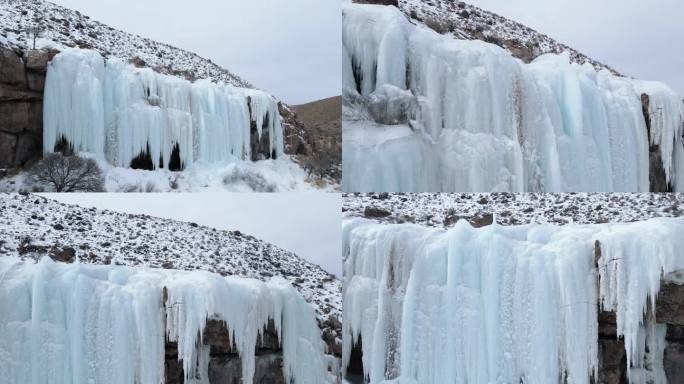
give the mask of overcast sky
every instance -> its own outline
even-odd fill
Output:
[[[625,75],[646,80],[656,80],[664,82],[684,96],[684,1],[680,0],[552,0],[467,0],[466,2],[522,23],[576,49],[593,58],[611,66]]]
[[[194,52],[213,61],[290,104],[298,104],[341,94],[341,0],[96,0],[49,0],[53,2],[78,11],[110,26]]]
[[[119,193],[103,194],[99,193],[71,194],[42,194],[47,197],[67,203],[122,212],[141,214],[192,222],[219,229],[239,230],[293,252],[338,276],[342,277],[341,224],[341,194],[323,193],[186,193],[141,194]]]

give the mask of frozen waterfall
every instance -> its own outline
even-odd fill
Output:
[[[199,80],[192,83],[182,78],[158,73],[149,68],[139,68],[115,58],[105,60],[95,51],[70,48],[55,56],[48,68],[44,99],[44,153],[54,152],[55,146],[65,141],[77,152],[88,152],[105,159],[114,166],[129,167],[134,159],[141,155],[148,156],[153,168],[169,168],[172,161],[188,167],[195,162],[214,163],[279,157],[283,151],[283,135],[277,100],[260,90],[238,88],[205,80]]]
[[[155,384],[164,383],[165,340],[178,342],[178,357],[182,360],[186,383],[208,383],[207,370],[209,346],[203,345],[200,338],[208,318],[225,321],[241,358],[243,381],[251,384],[255,369],[255,349],[258,335],[272,318],[282,345],[284,378],[289,383],[323,383],[327,381],[323,342],[313,309],[284,279],[274,278],[266,283],[246,278],[228,277],[201,271],[191,272],[137,268],[56,263],[46,257],[37,263],[25,262],[13,257],[0,257],[0,368],[3,383],[37,384],[42,383],[97,384]]]
[[[343,186],[346,191],[620,191],[649,191],[650,156],[660,156],[666,181],[673,189],[684,190],[684,144],[683,140],[684,108],[681,97],[664,85],[616,76],[606,70],[597,72],[591,65],[570,64],[568,54],[542,56],[527,65],[498,46],[480,41],[457,40],[410,21],[397,8],[377,5],[343,4],[343,91],[345,104],[343,121]],[[643,111],[642,93],[650,97],[649,111]],[[650,121],[650,138],[645,119],[646,113]]]
[[[505,227],[494,225],[476,229],[463,220],[447,231],[410,224],[379,224],[365,219],[349,218],[343,221],[344,274],[343,365],[348,367],[352,346],[361,340],[363,369],[371,384],[394,378],[400,384],[503,383],[590,383],[598,368],[598,309],[617,313],[617,334],[623,336],[631,383],[663,382],[662,352],[664,347],[664,326],[643,321],[648,308],[654,308],[663,275],[684,268],[684,220],[663,218],[634,223],[556,226],[544,224]],[[650,371],[643,366],[647,348],[652,353]],[[600,248],[600,258],[595,250],[597,240]]]

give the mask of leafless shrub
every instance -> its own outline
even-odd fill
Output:
[[[64,156],[58,153],[53,153],[47,155],[30,170],[28,176],[36,185],[51,189],[55,192],[99,192],[103,191],[104,179],[102,173],[95,160],[79,157],[74,155],[70,156]]]

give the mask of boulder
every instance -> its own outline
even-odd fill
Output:
[[[391,215],[391,212],[387,210],[380,208],[371,206],[367,206],[364,210],[364,217],[371,218],[383,218]]]

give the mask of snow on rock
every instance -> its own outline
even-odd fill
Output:
[[[347,218],[343,223],[344,272],[345,276],[343,336],[343,366],[348,365],[352,346],[361,337],[364,372],[372,384],[395,378],[397,383],[551,383],[561,381],[571,383],[590,383],[598,368],[598,310],[617,311],[618,335],[623,336],[631,367],[629,380],[633,383],[663,382],[662,353],[664,346],[664,328],[644,319],[647,307],[653,308],[662,277],[672,271],[684,269],[684,221],[679,218],[659,218],[630,223],[500,226],[472,227],[463,219],[448,231],[412,224],[383,224],[360,218]],[[595,251],[596,241],[600,244],[601,254],[597,261]],[[643,366],[645,360],[651,362],[650,371]]]
[[[397,0],[399,9],[416,22],[420,22],[439,33],[452,36],[459,39],[474,40],[482,40],[498,45],[507,50],[514,56],[526,62],[530,61],[542,54],[569,52],[572,61],[580,64],[589,63],[597,69],[608,69],[615,72],[612,68],[588,57],[572,48],[526,26],[475,6],[461,1],[443,0],[424,1],[420,0]]]
[[[527,65],[500,47],[477,40],[457,40],[410,21],[395,7],[347,3],[343,5],[344,146],[343,185],[346,191],[649,191],[649,144],[658,145],[668,184],[679,189],[684,178],[682,131],[684,124],[684,106],[680,97],[664,85],[618,77],[606,69],[598,71],[590,64],[572,64],[568,53],[542,55]],[[650,142],[641,99],[643,93],[650,95]]]
[[[507,193],[430,193],[395,194],[382,193],[354,194],[343,194],[343,210],[348,217],[373,217],[377,221],[393,223],[414,223],[434,227],[451,227],[460,219],[465,219],[474,224],[479,220],[489,217],[489,224],[514,225],[536,223],[546,223],[561,225],[572,223],[591,224],[598,223],[639,221],[657,217],[684,217],[684,193],[657,194],[653,193],[630,193],[618,194],[590,193],[527,193],[523,194]],[[386,213],[383,218],[373,214],[372,210],[380,210]]]
[[[29,27],[41,24],[44,28],[44,35],[36,40],[36,48],[40,49],[44,48],[62,50],[69,47],[91,48],[106,57],[112,56],[139,63],[154,69],[159,72],[181,76],[192,79],[210,79],[216,82],[222,82],[239,87],[252,87],[249,83],[213,62],[194,53],[149,39],[112,28],[76,11],[42,0],[0,0],[0,45],[16,49],[25,50],[33,47],[33,41],[25,31]]]
[[[178,77],[158,73],[149,68],[139,68],[115,58],[106,60],[96,51],[70,48],[55,56],[48,67],[44,99],[43,151],[47,153],[52,152],[61,140],[66,140],[76,152],[92,153],[118,167],[129,167],[133,159],[144,153],[150,155],[154,168],[169,168],[173,150],[177,148],[180,163],[185,167],[197,162],[206,164],[256,159],[260,156],[267,158],[277,158],[283,154],[283,134],[277,102],[273,97],[261,91],[200,80],[193,83]],[[257,141],[268,141],[265,146],[252,146],[252,121],[255,125]]]
[[[283,374],[288,383],[327,383],[321,335],[312,309],[289,283],[281,278],[273,278],[266,282],[236,277],[225,277],[202,271],[191,272],[127,267],[55,263],[46,257],[37,263],[23,261],[15,257],[2,257],[0,261],[0,369],[3,373],[3,383],[160,383],[164,381],[165,338],[178,343],[179,358],[183,363],[186,383],[208,383],[207,346],[197,347],[202,344],[199,339],[208,318],[225,321],[242,360],[242,377],[244,382],[251,382],[254,374],[254,354],[258,335],[266,326],[269,319],[273,319],[283,350]]]

